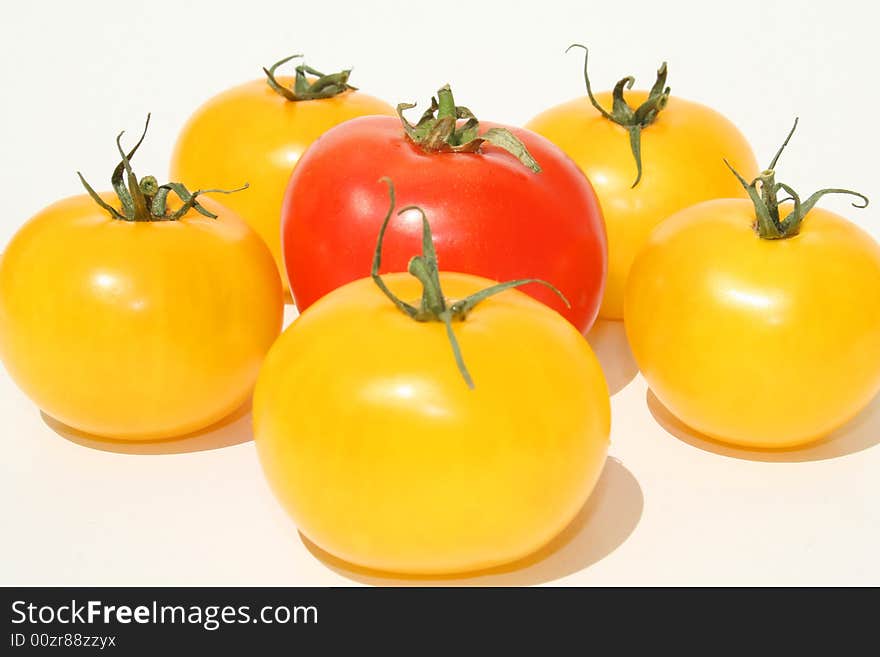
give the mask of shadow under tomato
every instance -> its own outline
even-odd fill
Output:
[[[635,376],[638,372],[638,367],[635,361],[629,345],[622,321],[597,320],[586,336],[601,364],[609,389],[610,394],[614,394],[625,387]]]
[[[644,501],[642,491],[635,477],[616,459],[609,457],[594,491],[579,513],[564,531],[543,548],[526,558],[507,565],[467,574],[432,576],[409,576],[370,570],[346,562],[324,551],[300,533],[300,539],[308,550],[326,566],[345,577],[362,583],[379,586],[526,586],[550,582],[580,571],[601,560],[623,544],[636,528],[642,515]]]
[[[724,456],[746,460],[769,462],[805,462],[832,459],[865,450],[880,443],[880,396],[876,397],[866,409],[850,422],[825,438],[801,447],[781,449],[753,449],[724,444],[701,434],[686,425],[671,413],[649,389],[647,395],[647,407],[659,425],[675,438],[700,449]]]
[[[83,432],[64,424],[41,411],[41,416],[45,424],[62,438],[84,447],[105,451],[126,454],[159,455],[186,453],[218,449],[247,442],[253,439],[251,424],[251,409],[249,402],[225,418],[204,429],[175,438],[141,441],[129,441],[108,439]]]

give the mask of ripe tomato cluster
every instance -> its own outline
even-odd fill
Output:
[[[275,74],[296,55],[264,69],[265,77],[225,91],[196,111],[179,136],[171,161],[172,183],[135,175],[131,163],[144,136],[127,152],[119,138],[110,192],[96,192],[81,174],[86,194],[52,204],[21,227],[0,259],[0,357],[20,388],[47,414],[81,431],[116,440],[164,440],[202,429],[252,400],[254,436],[266,477],[307,538],[342,559],[378,570],[414,573],[466,572],[512,562],[537,550],[564,529],[588,498],[603,469],[611,430],[609,393],[598,361],[584,337],[596,319],[623,320],[639,368],[659,400],[689,425],[711,438],[756,448],[797,446],[825,436],[863,410],[880,388],[880,246],[847,220],[815,206],[824,193],[860,194],[835,187],[803,198],[775,176],[781,150],[761,172],[746,140],[721,113],[670,94],[664,63],[651,90],[627,92],[634,80],[623,77],[610,92],[593,93],[584,57],[586,97],[546,110],[521,129],[481,121],[444,85],[415,122],[405,102],[394,108],[352,87],[349,70],[326,74],[299,62],[290,77]],[[280,337],[285,294],[302,313]]]

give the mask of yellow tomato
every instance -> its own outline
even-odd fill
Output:
[[[791,447],[821,438],[857,415],[880,389],[880,246],[853,224],[829,211],[815,208],[806,214],[799,234],[783,239],[761,239],[754,229],[755,207],[747,200],[721,200],[703,203],[682,211],[658,226],[634,263],[625,294],[626,331],[639,367],[659,400],[682,421],[709,437],[745,446],[767,448]]]
[[[623,319],[623,296],[625,283],[633,260],[654,226],[678,210],[708,199],[746,196],[723,162],[724,157],[748,178],[757,174],[757,165],[750,146],[734,125],[719,113],[703,105],[672,96],[654,121],[641,131],[642,177],[634,188],[637,171],[627,129],[602,116],[585,96],[544,111],[525,126],[550,139],[571,157],[592,183],[601,204],[607,230],[609,262],[605,293],[599,315],[606,319]],[[631,91],[625,97],[635,108],[649,98],[646,91]],[[612,108],[612,93],[598,93],[595,98],[603,107]]]
[[[132,440],[172,437],[202,428],[232,413],[249,398],[261,361],[282,327],[282,293],[271,256],[263,243],[247,225],[219,203],[201,199],[200,204],[218,216],[215,220],[191,211],[177,221],[126,221],[112,218],[85,194],[57,202],[36,215],[13,238],[0,261],[0,355],[10,375],[27,395],[50,416],[78,430],[110,438]],[[113,194],[101,194],[106,203],[114,203]]]
[[[333,97],[313,100],[290,101],[272,89],[265,79],[251,81],[227,90],[212,98],[197,110],[182,130],[174,150],[170,172],[171,179],[182,181],[191,189],[215,187],[234,188],[247,181],[249,189],[224,199],[225,203],[251,225],[265,242],[274,256],[286,295],[289,291],[280,246],[280,218],[285,189],[292,170],[307,147],[330,128],[355,117],[378,114],[394,115],[394,109],[384,102],[357,91],[347,90]],[[293,78],[277,77],[278,82],[285,86],[293,85]]]
[[[304,535],[327,552],[352,563],[379,570],[422,574],[473,571],[516,560],[542,547],[572,520],[594,487],[604,463],[610,428],[609,396],[600,366],[584,338],[562,316],[517,290],[509,290],[484,301],[453,327],[476,388],[467,387],[452,355],[443,323],[414,321],[391,304],[370,279],[361,279],[335,290],[311,306],[275,343],[261,371],[254,396],[254,428],[258,453],[271,486]],[[451,298],[462,298],[493,283],[471,275],[440,273],[441,284]],[[406,274],[389,274],[384,281],[402,299],[419,298],[420,284]]]

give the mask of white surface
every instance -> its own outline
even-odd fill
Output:
[[[804,192],[838,184],[859,190],[880,202],[873,154],[880,146],[869,112],[880,103],[873,67],[877,5],[863,2],[814,3],[742,1],[723,9],[705,2],[636,3],[639,10],[623,12],[613,2],[447,3],[451,47],[431,38],[423,10],[410,3],[303,3],[186,3],[155,0],[149,4],[31,2],[6,9],[0,27],[0,169],[4,202],[0,220],[0,244],[5,244],[22,221],[56,198],[81,191],[73,171],[80,169],[97,185],[116,163],[112,139],[120,128],[136,132],[147,110],[154,112],[151,133],[138,157],[138,172],[163,175],[176,131],[198,103],[226,86],[259,75],[259,68],[291,52],[306,52],[312,65],[329,68],[355,64],[354,84],[388,101],[426,101],[443,82],[452,81],[458,99],[484,118],[519,124],[553,103],[583,93],[580,56],[561,52],[573,40],[592,46],[591,72],[598,88],[630,72],[646,87],[661,59],[668,59],[673,93],[711,104],[732,118],[752,141],[761,162],[769,158],[797,113],[803,121],[782,163],[782,178]],[[552,549],[514,570],[465,581],[481,584],[880,584],[880,400],[832,440],[807,449],[774,454],[730,450],[695,438],[650,401],[616,324],[602,324],[591,335],[614,387],[612,457],[586,512]],[[134,446],[91,442],[55,431],[0,370],[0,510],[4,539],[0,544],[0,584],[234,584],[343,585],[349,583],[398,583],[349,570],[308,549],[270,494],[258,467],[246,415],[213,432],[174,443]],[[847,201],[832,197],[822,202],[880,236],[877,210],[849,211]]]

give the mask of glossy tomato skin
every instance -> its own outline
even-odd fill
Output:
[[[854,417],[880,389],[880,248],[867,234],[841,217],[817,207],[808,214],[797,237],[773,241],[760,239],[753,229],[754,208],[748,200],[721,200],[700,204],[676,214],[657,228],[634,264],[626,292],[626,330],[638,365],[658,399],[685,423],[709,437],[747,447],[776,448],[797,446],[822,438]]]
[[[263,358],[281,329],[283,296],[270,253],[252,230],[228,209],[201,196],[199,202],[219,216],[215,220],[190,212],[179,221],[129,222],[112,219],[86,195],[65,199],[41,211],[14,236],[0,260],[0,356],[12,379],[46,414],[77,430],[112,439],[136,440],[174,437],[200,429],[229,415],[247,401]],[[103,195],[108,204],[116,202],[110,194]]]
[[[604,464],[610,428],[609,396],[601,369],[586,340],[562,317],[519,291],[508,291],[486,301],[453,326],[476,387],[469,390],[456,366],[442,322],[415,322],[396,309],[368,278],[338,288],[309,308],[275,343],[261,371],[254,397],[254,426],[257,449],[271,487],[305,536],[324,550],[350,563],[383,571],[426,574],[474,571],[515,560],[540,548],[568,524],[590,494]],[[490,285],[491,281],[464,274],[440,273],[444,292],[457,299]],[[389,287],[402,298],[418,298],[418,284],[405,273],[384,276]]]
[[[632,188],[637,173],[627,130],[600,115],[587,98],[578,98],[545,111],[527,123],[526,127],[550,139],[571,157],[591,181],[600,200],[607,228],[609,259],[608,279],[599,315],[605,319],[622,319],[624,286],[633,260],[654,226],[677,211],[702,201],[718,198],[746,198],[745,192],[723,162],[725,158],[749,181],[758,173],[758,167],[749,144],[733,124],[720,114],[700,104],[672,96],[654,123],[642,130],[641,141],[643,175],[637,186]],[[632,91],[625,96],[632,107],[638,106],[648,97],[645,91]],[[600,93],[595,96],[603,107],[610,108],[612,101],[610,93]]]
[[[475,274],[497,280],[537,277],[550,282],[563,292],[572,305],[569,310],[553,292],[536,284],[521,289],[565,316],[583,333],[593,324],[598,308],[606,271],[606,243],[600,208],[591,187],[572,161],[542,137],[523,129],[513,129],[544,170],[536,175],[508,152],[484,144],[482,153],[426,153],[406,137],[397,118],[370,117],[353,120],[328,132],[305,154],[290,181],[283,209],[282,240],[286,267],[298,308],[305,309],[330,290],[369,274],[377,232],[388,207],[388,190],[379,177],[389,176],[397,190],[398,209],[413,204],[422,208],[430,221],[441,269]],[[383,271],[404,271],[411,254],[420,252],[421,224],[416,212],[394,220],[389,229],[383,255]],[[482,123],[483,131],[494,124]]]
[[[171,161],[170,178],[184,182],[191,188],[237,188],[247,181],[249,189],[224,198],[224,203],[248,222],[267,244],[276,260],[284,287],[288,289],[280,248],[280,213],[286,185],[301,155],[324,132],[343,122],[356,117],[375,114],[395,114],[390,105],[359,91],[347,91],[330,99],[290,102],[271,89],[264,79],[248,82],[225,91],[210,99],[192,115],[178,138]],[[290,77],[278,77],[279,83],[288,87],[293,83]]]

